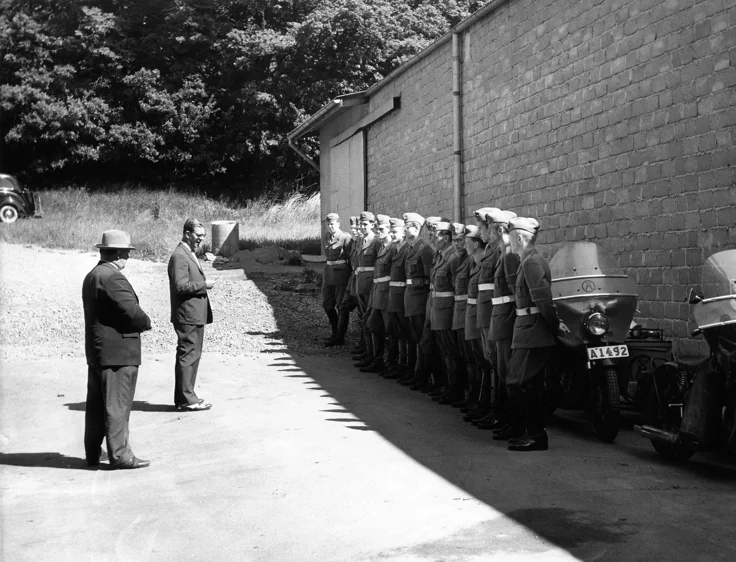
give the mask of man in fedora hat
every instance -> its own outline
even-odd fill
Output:
[[[129,233],[119,230],[108,230],[103,233],[101,243],[96,245],[100,252],[100,261],[84,279],[82,293],[85,321],[85,350],[88,367],[88,375],[84,440],[87,463],[91,468],[99,465],[103,438],[107,443],[107,456],[113,469],[135,469],[149,466],[151,462],[136,458],[129,445],[129,421],[141,358],[141,346],[140,333],[151,329],[151,323],[147,314],[140,308],[137,296],[126,277],[121,273],[132,249]]]
[[[205,324],[212,323],[213,317],[207,291],[214,286],[214,281],[206,279],[195,253],[206,235],[204,227],[198,220],[190,218],[184,222],[182,240],[172,253],[168,264],[171,310],[171,318],[177,337],[175,372],[174,404],[178,411],[197,411],[210,409],[211,405],[198,398],[194,390],[202,351]]]

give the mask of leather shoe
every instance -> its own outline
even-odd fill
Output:
[[[486,409],[482,408],[479,408],[472,410],[462,418],[466,421],[472,421],[486,416],[490,412]]]
[[[486,421],[480,421],[474,424],[480,429],[488,430],[499,430],[505,426],[506,422],[494,418],[494,419]]]
[[[194,404],[187,404],[178,406],[176,410],[184,412],[202,411],[209,410],[212,406],[212,404],[207,404],[201,399],[198,403]]]
[[[377,373],[383,369],[384,365],[382,359],[375,359],[367,365],[360,368],[360,372]]]
[[[344,336],[338,336],[336,337],[331,339],[324,343],[325,348],[326,347],[341,346],[345,344]]]
[[[541,432],[533,435],[526,433],[521,437],[517,439],[510,440],[507,449],[513,451],[539,451],[548,450],[548,437],[546,431],[542,430]]]
[[[120,464],[112,465],[111,469],[112,468],[116,470],[123,469],[135,469],[148,467],[151,464],[149,460],[144,460],[134,457],[129,460]]]
[[[506,441],[520,437],[524,434],[524,429],[508,424],[502,428],[493,431],[492,440],[501,440]]]

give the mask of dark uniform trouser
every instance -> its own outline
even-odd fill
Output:
[[[460,355],[460,360],[464,367],[463,390],[466,398],[477,399],[476,391],[480,388],[480,382],[477,377],[476,361],[469,341],[465,339],[465,329],[461,328],[454,331]]]
[[[336,334],[338,330],[338,313],[337,309],[341,304],[345,297],[347,286],[346,284],[338,285],[329,285],[323,284],[322,289],[322,305],[328,317],[333,334]]]
[[[507,386],[510,391],[515,410],[521,418],[520,423],[530,435],[536,434],[546,428],[547,408],[545,392],[545,368],[552,356],[553,346],[526,349],[516,349],[512,351],[507,380]]]
[[[197,404],[199,400],[194,390],[202,352],[204,329],[204,325],[192,325],[175,323],[174,327],[178,340],[176,353],[174,403],[177,406],[191,404]]]
[[[442,358],[448,385],[452,386],[453,390],[459,391],[463,382],[462,357],[461,351],[457,339],[457,331],[451,330],[435,330],[433,333],[438,345],[439,350]]]
[[[508,409],[511,407],[509,399],[509,391],[507,387],[507,382],[510,365],[512,338],[506,338],[493,341],[496,351],[495,355],[496,359],[496,368],[498,384],[498,392],[499,416],[509,420],[513,413]]]
[[[397,359],[399,366],[413,368],[416,361],[416,357],[415,348],[411,351],[407,345],[410,339],[410,325],[408,320],[403,311],[398,312],[392,311],[388,313],[390,332],[398,342],[398,357]],[[411,357],[411,364],[408,362]]]
[[[134,456],[129,444],[129,421],[138,375],[138,366],[88,366],[88,379],[86,404],[84,445],[87,460],[96,464],[99,460],[102,441],[106,439],[109,461],[114,465],[126,462]]]
[[[478,382],[478,394],[474,397],[486,408],[490,406],[490,384],[487,384],[488,379],[491,375],[492,368],[490,363],[486,358],[481,337],[466,341],[475,360],[476,370],[476,375]],[[486,383],[484,386],[484,380]]]

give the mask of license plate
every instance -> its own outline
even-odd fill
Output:
[[[587,349],[588,357],[590,361],[606,359],[612,359],[625,357],[629,357],[628,349],[626,345],[613,345],[615,346],[592,347]]]

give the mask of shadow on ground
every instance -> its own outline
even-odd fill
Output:
[[[269,364],[287,378],[305,378],[305,389],[322,391],[320,396],[332,399],[323,411],[326,420],[354,431],[374,431],[418,463],[510,518],[485,522],[481,528],[413,547],[405,555],[427,555],[439,560],[459,554],[454,548],[463,548],[463,554],[484,554],[484,546],[511,538],[510,551],[514,551],[513,539],[519,532],[512,521],[522,525],[532,533],[583,560],[641,560],[662,559],[663,551],[670,550],[683,522],[661,509],[660,502],[681,502],[672,494],[693,486],[693,475],[706,481],[703,487],[723,486],[731,493],[736,471],[733,466],[712,467],[702,463],[668,466],[643,441],[630,438],[626,445],[601,443],[589,433],[588,424],[581,415],[555,417],[551,422],[551,452],[517,453],[507,452],[503,443],[491,441],[491,435],[463,422],[459,411],[447,406],[438,406],[424,395],[373,374],[360,373],[349,359],[349,350],[356,342],[356,323],[351,322],[350,340],[337,357],[303,356],[293,350],[300,347],[295,338],[305,338],[293,329],[288,299],[270,299],[281,339],[275,338],[264,352],[277,354]],[[266,274],[249,277],[267,297],[274,287]],[[329,334],[325,317],[315,318],[314,340],[320,340]],[[736,548],[734,540],[725,538],[728,552]],[[316,295],[295,295],[295,298],[320,298]],[[695,505],[693,512],[706,511]],[[631,427],[630,418],[621,425]],[[673,479],[663,481],[662,473]],[[479,531],[485,540],[478,542]]]
[[[176,410],[173,404],[152,404],[148,402],[135,400],[132,406],[132,411],[153,412],[171,412]],[[71,411],[86,411],[86,401],[84,402],[69,403],[63,404]]]
[[[28,452],[26,453],[0,453],[0,465],[15,466],[52,468],[71,469],[81,470],[88,469],[87,464],[85,459],[74,457],[69,457],[57,452]]]

